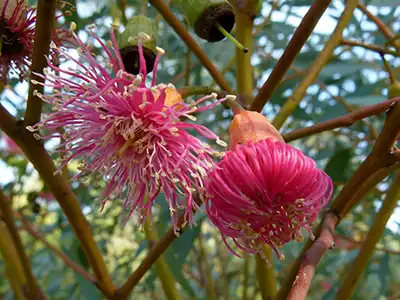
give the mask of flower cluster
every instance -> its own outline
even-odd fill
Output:
[[[53,95],[34,94],[53,106],[53,111],[42,122],[28,128],[38,138],[62,138],[59,150],[66,152],[60,169],[73,159],[79,159],[81,163],[79,176],[88,173],[102,174],[108,183],[100,197],[104,205],[108,199],[116,197],[125,199],[124,206],[129,212],[126,221],[135,211],[143,222],[145,216],[151,217],[153,204],[160,193],[164,193],[176,229],[178,224],[176,211],[183,208],[186,222],[193,223],[193,210],[199,207],[193,198],[193,192],[198,191],[204,196],[207,215],[220,231],[225,244],[236,255],[235,251],[228,243],[227,238],[231,238],[240,249],[252,253],[259,253],[265,243],[272,247],[279,256],[278,248],[292,240],[301,240],[301,229],[305,228],[312,235],[309,227],[332,195],[332,182],[328,175],[316,167],[315,162],[297,149],[285,143],[278,131],[259,113],[239,110],[229,128],[231,149],[222,155],[200,139],[213,140],[222,146],[227,146],[212,131],[197,123],[193,114],[210,109],[226,99],[203,103],[216,97],[214,93],[191,104],[186,104],[172,84],[156,84],[157,67],[164,50],[155,46],[154,68],[152,78],[148,78],[148,67],[142,43],[150,40],[150,36],[140,31],[138,35],[129,37],[128,42],[137,47],[139,60],[135,55],[134,65],[135,75],[129,72],[124,63],[131,62],[129,57],[122,58],[112,29],[111,41],[103,42],[89,27],[90,35],[101,47],[105,55],[97,57],[91,52],[91,47],[87,45],[72,31],[69,35],[68,43],[76,46],[78,58],[59,43],[51,45],[52,50],[62,61],[75,64],[76,68],[58,66],[47,60],[49,68],[44,70],[45,84],[32,80],[33,84],[44,85],[53,89]],[[36,131],[46,129],[48,134],[41,137]],[[222,161],[215,164],[214,157],[222,157]],[[201,139],[193,135],[189,131],[197,131]]]
[[[236,254],[225,238],[230,237],[239,248],[250,253],[263,253],[261,249],[265,243],[275,250],[279,256],[277,249],[292,240],[301,239],[301,227],[312,233],[308,226],[314,221],[320,211],[328,202],[332,193],[332,182],[328,175],[316,167],[315,162],[300,151],[284,142],[281,136],[265,117],[255,112],[244,111],[235,116],[234,120],[230,127],[231,139],[231,149],[210,173],[205,183],[207,195],[206,206],[207,213],[212,222],[217,226],[227,247]]]
[[[203,178],[213,165],[213,155],[218,153],[198,138],[190,134],[187,130],[195,130],[205,139],[215,140],[219,144],[224,144],[215,134],[203,126],[182,119],[196,120],[193,114],[213,107],[225,99],[220,100],[198,107],[202,103],[215,97],[214,94],[204,97],[190,105],[183,102],[181,97],[173,85],[156,84],[157,64],[164,51],[159,48],[150,86],[146,85],[147,73],[145,59],[143,55],[142,40],[148,38],[145,33],[131,39],[137,39],[140,57],[140,70],[137,76],[126,72],[117,45],[113,31],[111,31],[112,41],[103,42],[90,28],[90,34],[101,46],[105,54],[106,61],[99,62],[87,46],[76,34],[72,33],[80,58],[76,58],[66,49],[52,44],[52,48],[61,58],[76,63],[76,69],[57,67],[48,59],[49,68],[54,72],[45,69],[46,86],[53,88],[53,95],[36,95],[53,106],[54,112],[41,122],[27,129],[34,131],[45,128],[51,132],[42,138],[63,137],[64,142],[60,146],[60,150],[69,152],[62,166],[76,158],[81,159],[81,173],[101,172],[109,182],[101,197],[105,201],[112,196],[125,198],[124,207],[130,210],[129,217],[135,211],[142,217],[151,213],[152,204],[161,191],[165,194],[174,224],[177,225],[176,210],[184,207],[187,222],[192,222],[192,210],[198,206],[193,199],[193,191],[203,189]],[[64,129],[62,136],[59,129]],[[40,83],[33,80],[34,85]]]

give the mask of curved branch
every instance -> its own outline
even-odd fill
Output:
[[[89,263],[95,274],[98,284],[99,289],[110,299],[114,299],[115,295],[115,288],[107,269],[104,260],[92,234],[91,229],[81,210],[78,199],[69,186],[67,179],[57,172],[53,161],[41,142],[35,139],[31,133],[25,129],[24,123],[16,120],[0,103],[0,127],[9,137],[13,139],[24,152],[29,161],[31,162],[53,194],[60,205],[70,224],[74,230],[77,237],[80,241],[86,253]]]
[[[185,226],[185,219],[183,213],[179,218],[177,227],[181,229],[177,233],[172,226],[159,240],[158,240],[148,252],[146,256],[141,263],[137,268],[126,281],[117,291],[117,295],[121,298],[125,299],[132,291],[138,283],[157,260],[178,237],[178,235],[182,233]],[[200,206],[202,201],[197,193],[193,197],[196,203]]]
[[[93,275],[89,273],[76,263],[63,252],[53,245],[46,240],[44,236],[40,233],[34,230],[33,226],[29,223],[25,216],[20,213],[16,213],[16,215],[20,220],[22,224],[22,229],[29,233],[32,237],[38,240],[44,244],[48,248],[55,253],[55,255],[59,257],[64,263],[87,280],[92,283],[96,283],[96,279]]]
[[[400,53],[398,53],[395,51],[388,49],[385,48],[379,45],[373,44],[368,44],[356,41],[350,40],[342,40],[340,44],[344,46],[359,47],[372,51],[382,54],[387,54],[395,56],[400,56]]]
[[[367,117],[381,113],[387,110],[396,102],[400,101],[400,96],[392,99],[379,103],[375,105],[365,106],[359,109],[352,112],[336,118],[307,127],[294,130],[288,133],[282,135],[286,142],[292,141],[330,130],[343,127],[347,127],[353,125],[354,123]]]
[[[40,288],[33,274],[29,260],[26,255],[22,241],[16,226],[14,222],[13,214],[10,202],[0,189],[0,212],[1,218],[5,223],[15,247],[23,268],[27,281],[27,297],[30,299],[46,299],[46,296]]]
[[[370,12],[365,5],[360,2],[359,2],[357,6],[373,23],[375,23],[378,28],[388,40],[392,41],[391,42],[398,51],[400,51],[400,44],[395,38],[396,36],[388,26],[379,18]]]

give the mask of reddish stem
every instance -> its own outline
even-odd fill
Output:
[[[324,254],[328,249],[332,249],[335,245],[334,239],[333,232],[338,221],[338,219],[333,213],[328,213],[325,217],[319,237],[305,253],[302,258],[302,261],[298,273],[287,298],[289,300],[301,300],[306,299],[307,294],[317,266],[320,260]]]

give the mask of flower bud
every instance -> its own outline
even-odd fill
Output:
[[[118,45],[124,65],[126,71],[132,74],[137,75],[140,69],[139,43],[139,39],[141,39],[146,65],[147,72],[150,73],[153,69],[157,54],[156,43],[156,37],[157,29],[153,20],[144,16],[133,16],[123,33],[119,36]]]
[[[278,131],[269,121],[266,117],[259,113],[254,111],[250,111],[244,110],[244,111],[237,113],[234,118],[229,127],[230,138],[230,149],[234,148],[237,144],[245,144],[250,141],[255,143],[259,141],[267,138],[271,138],[275,141],[284,141],[282,137]]]

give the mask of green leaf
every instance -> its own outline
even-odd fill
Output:
[[[345,148],[347,149],[343,149],[336,151],[336,152],[331,158],[328,162],[325,171],[331,178],[334,181],[346,181],[349,177],[346,171],[348,171],[349,164],[352,156],[352,149],[350,148]]]
[[[346,98],[347,102],[352,105],[363,106],[372,105],[380,103],[386,100],[388,98],[387,97],[380,95],[371,95],[369,96],[362,96],[350,97]]]
[[[171,271],[174,277],[185,291],[192,297],[195,297],[195,293],[189,282],[182,272],[182,263],[179,259],[174,256],[174,250],[170,247],[164,254],[163,256]]]
[[[382,258],[379,263],[379,268],[378,273],[381,285],[381,288],[379,294],[382,295],[386,295],[388,291],[389,283],[390,270],[389,261],[389,254],[386,253]]]
[[[380,7],[386,6],[384,7],[393,7],[397,8],[399,5],[399,4],[398,0],[372,0],[367,4]]]
[[[75,277],[80,289],[84,299],[91,300],[102,299],[100,292],[97,287],[87,280],[80,274],[74,271]],[[62,246],[63,250],[69,257],[80,265],[85,269],[88,270],[89,266],[84,252],[82,248],[78,239],[74,236],[74,242],[70,248],[65,248],[67,247]]]
[[[355,73],[372,67],[373,66],[369,63],[362,63],[342,62],[337,62],[335,63],[326,65],[323,69],[321,73],[321,76],[326,77],[330,77],[336,74],[343,76]]]

